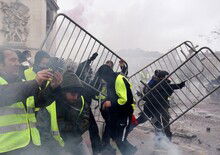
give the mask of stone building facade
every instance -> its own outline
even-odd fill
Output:
[[[36,51],[40,46],[46,34],[46,32],[54,18],[58,9],[56,0],[0,0],[0,46],[9,47],[22,50],[28,49],[32,51]]]

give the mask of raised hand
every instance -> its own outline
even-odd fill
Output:
[[[42,71],[37,72],[35,80],[36,80],[39,86],[42,85],[43,82],[48,80],[53,79],[53,74],[49,71],[51,70],[46,69],[44,70],[40,70]]]
[[[63,77],[61,73],[59,72],[55,72],[52,80],[50,84],[52,88],[56,88],[62,83],[63,79]]]

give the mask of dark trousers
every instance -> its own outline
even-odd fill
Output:
[[[101,146],[101,139],[99,135],[99,131],[98,126],[96,122],[93,114],[90,108],[90,118],[89,133],[91,142],[93,153],[94,154],[98,154],[96,153],[100,152]]]
[[[161,114],[157,114],[155,115],[156,119],[156,122],[154,124],[157,129],[156,129],[156,135],[157,133],[162,131],[167,137],[171,142],[172,138],[172,133],[170,128],[169,121],[170,117],[168,113],[159,113]],[[158,128],[160,131],[157,130]]]
[[[109,111],[108,110],[104,110],[100,109],[102,116],[105,121],[106,124],[104,130],[102,137],[102,141],[103,147],[110,145],[110,131],[109,127],[110,119]]]
[[[146,101],[144,108],[144,113],[150,118],[155,119],[154,124],[154,125],[156,128],[156,136],[159,132],[163,132],[171,142],[172,137],[172,133],[170,129],[169,122],[170,118],[169,109],[170,108],[166,107],[156,106],[158,107],[152,106],[152,102],[151,104],[147,102]],[[143,113],[141,117],[140,115],[140,120],[137,121],[144,122],[147,120],[144,114]]]
[[[137,119],[138,124],[142,124],[146,122],[148,120],[144,113],[142,111],[140,115]]]
[[[126,154],[126,155],[130,154],[131,151],[130,150],[133,146],[127,141],[127,137],[128,135],[129,129],[131,122],[132,114],[128,115],[125,115],[127,114],[121,116],[117,114],[112,114],[111,112],[109,122],[106,122],[106,125],[109,130],[109,133],[111,137],[116,143],[121,153],[124,155]]]

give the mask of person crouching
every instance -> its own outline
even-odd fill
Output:
[[[89,104],[85,102],[84,98],[81,94],[81,93],[83,89],[81,82],[77,76],[73,73],[69,71],[68,71],[64,73],[63,78],[63,82],[61,85],[61,98],[60,95],[57,101],[57,110],[58,124],[60,131],[61,136],[63,139],[65,143],[64,150],[66,153],[82,155],[87,154],[89,153],[85,151],[88,151],[83,143],[82,138],[83,133],[88,130],[89,124],[89,114],[90,116]]]

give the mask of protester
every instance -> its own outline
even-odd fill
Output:
[[[110,132],[108,126],[105,125],[104,130],[102,137],[102,151],[109,152],[113,155],[116,154],[116,150],[110,145]],[[104,102],[106,98],[105,95],[107,95],[107,85],[105,81],[101,79],[100,82],[101,80],[101,94],[98,96],[96,96],[96,100],[97,98],[101,104],[102,103]],[[104,117],[105,122],[109,122],[109,111],[107,110],[103,110],[102,108],[100,109],[103,119]],[[117,72],[120,73],[123,75],[125,75],[127,71],[127,68],[125,66],[124,60],[123,62],[121,59],[119,63],[121,68],[121,72]],[[108,65],[112,70],[114,66],[114,64],[111,60],[107,60],[105,64]]]
[[[101,77],[107,84],[107,97],[105,101],[102,106],[103,110],[108,110],[109,117],[109,121],[106,122],[106,125],[109,130],[111,138],[115,141],[119,149],[122,154],[133,154],[136,150],[137,149],[133,146],[127,141],[128,131],[131,122],[133,111],[133,96],[131,90],[131,86],[127,80],[126,81],[125,77],[118,73],[116,73],[107,65],[103,65],[97,70],[97,75]]]
[[[84,61],[85,62],[80,63],[76,71],[76,74],[81,80],[86,82],[87,83],[92,83],[90,84],[95,86],[93,87],[99,87],[99,80],[95,77],[92,81],[93,71],[91,65],[91,63],[95,60],[98,55],[98,53],[94,53],[89,59]],[[89,133],[92,147],[93,153],[93,155],[95,155],[99,153],[102,146],[101,143],[101,138],[100,138],[98,126],[91,109],[90,107],[90,119]],[[91,107],[92,102],[93,101],[91,100],[96,98],[94,97],[98,95],[98,92],[92,88],[85,84],[83,84],[84,88],[83,96],[85,97],[86,102],[90,104]]]
[[[25,155],[30,151],[38,148],[36,147],[41,145],[39,132],[36,127],[36,119],[34,111],[35,107],[43,107],[48,105],[51,103],[49,99],[57,90],[58,85],[57,85],[60,81],[55,77],[47,70],[43,70],[37,73],[36,77],[32,81],[23,83],[19,78],[19,68],[20,64],[18,60],[18,57],[14,51],[10,49],[0,49],[0,85],[2,85],[0,89],[3,94],[9,93],[7,95],[3,96],[0,95],[1,104],[0,113],[0,120],[1,124],[0,131],[0,152],[9,155],[20,154]],[[47,89],[43,90],[39,90],[38,88],[44,81],[51,80],[51,84]],[[35,105],[33,104],[33,100],[37,101]],[[4,90],[1,88],[5,88]]]
[[[80,81],[78,77],[73,73],[70,71],[68,71],[63,74],[64,79],[62,84],[61,85],[61,95],[58,96],[56,100],[57,102],[56,107],[57,105],[57,114],[59,127],[62,138],[64,139],[65,145],[64,149],[66,153],[73,154],[83,155],[88,154],[88,149],[86,149],[83,145],[82,138],[82,134],[89,129],[90,119],[90,106],[86,101],[82,95],[83,90],[83,86]]]
[[[170,129],[169,122],[170,116],[169,112],[170,104],[168,99],[176,89],[182,89],[185,85],[185,81],[180,83],[181,84],[171,84],[171,81],[168,79],[164,79],[170,74],[166,71],[160,70],[156,70],[154,75],[152,78],[144,88],[143,92],[147,95],[144,96],[145,105],[144,103],[144,113],[150,118],[155,120],[154,126],[159,130],[156,130],[156,136],[159,132],[163,131],[170,141],[171,141],[172,137],[172,133]],[[137,120],[139,124],[143,123],[147,121],[146,116],[142,114]],[[153,89],[150,92],[149,89]]]
[[[50,100],[51,104],[47,107],[46,107],[35,109],[36,113],[37,123],[37,127],[39,131],[41,136],[42,150],[49,151],[51,151],[52,148],[59,148],[58,145],[63,146],[64,146],[64,143],[60,135],[58,126],[57,122],[56,105],[55,98],[51,97],[50,96]],[[61,83],[62,81],[62,76],[60,72],[54,69],[56,68],[52,67],[52,71],[49,65],[50,59],[50,55],[43,51],[38,51],[35,56],[35,61],[33,67],[28,69],[24,71],[25,79],[26,80],[33,80],[35,77],[37,72],[44,69],[50,69],[52,73],[53,71],[53,76],[57,78]],[[46,82],[42,84],[39,88],[39,89],[43,90],[47,88],[49,83],[51,82],[47,81]],[[51,61],[55,64],[52,66],[56,66],[56,61]],[[36,103],[37,105],[37,101],[33,101],[35,105]],[[60,83],[56,84],[60,86]],[[52,150],[56,152],[55,149]],[[55,95],[56,94],[52,95],[55,96]]]
[[[32,66],[30,65],[32,65],[30,61],[31,59],[31,55],[30,51],[27,50],[23,52],[21,52],[17,50],[18,51],[15,51],[18,57],[19,61],[20,65],[21,64],[19,68],[19,75],[20,79],[25,79],[24,75],[24,71],[30,67]]]
[[[121,72],[120,73],[125,76],[129,75],[128,74],[128,67],[125,62],[125,61],[121,59],[119,62],[119,65],[121,69]],[[114,65],[113,61],[109,60],[108,61],[107,60],[105,64],[109,66],[109,67],[113,69]]]

